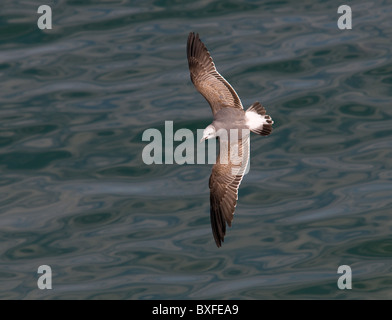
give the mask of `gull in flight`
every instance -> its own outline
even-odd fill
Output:
[[[233,219],[238,197],[238,189],[246,170],[249,160],[250,141],[249,136],[251,131],[259,135],[266,136],[272,132],[273,121],[264,108],[259,102],[254,102],[245,112],[240,99],[233,87],[223,78],[217,70],[208,50],[200,39],[198,34],[191,32],[188,37],[187,46],[187,56],[191,80],[196,88],[209,103],[213,114],[213,122],[204,129],[202,140],[213,138],[219,138],[220,144],[220,153],[214,166],[209,180],[210,196],[210,218],[213,235],[217,246],[221,247],[226,231],[226,223],[230,228]]]

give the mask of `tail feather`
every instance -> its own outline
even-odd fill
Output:
[[[272,125],[274,122],[270,116],[266,114],[266,110],[259,102],[255,102],[248,108],[245,115],[246,117],[246,122],[250,130],[255,133],[264,136],[269,135],[272,131]]]

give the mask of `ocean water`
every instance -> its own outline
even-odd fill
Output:
[[[39,1],[7,1],[0,4],[0,299],[392,299],[392,23],[392,2],[378,0],[352,2],[352,30],[340,30],[337,25],[339,1],[128,1],[51,1],[53,29],[41,30],[37,27]],[[219,71],[236,89],[245,107],[259,100],[275,121],[273,133],[266,138],[252,135],[250,171],[242,181],[233,226],[228,229],[222,249],[215,246],[210,227],[208,181],[212,166],[208,164],[144,164],[141,153],[149,142],[141,139],[149,127],[164,132],[165,121],[173,121],[175,130],[186,128],[194,132],[205,127],[213,120],[209,106],[190,81],[185,49],[189,31],[198,32],[210,51]],[[40,265],[49,265],[52,271],[52,290],[40,290],[37,285]],[[352,290],[338,288],[338,266],[348,265],[352,272]]]

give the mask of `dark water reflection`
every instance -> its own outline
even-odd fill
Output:
[[[39,31],[36,25],[36,1],[7,1],[0,15],[4,22],[0,27],[0,171],[0,254],[0,299],[326,299],[392,299],[390,274],[392,250],[390,214],[392,185],[391,36],[390,19],[392,7],[387,1],[353,3],[353,30],[340,31],[336,26],[338,1],[264,2],[205,1],[144,1],[142,6],[130,1],[104,2],[57,1],[52,7],[54,30]],[[220,72],[233,84],[246,106],[259,99],[275,120],[275,131],[267,138],[252,137],[250,173],[243,180],[234,222],[221,249],[215,248],[209,224],[209,165],[144,165],[141,155],[147,143],[142,141],[142,134],[148,127],[164,131],[164,121],[174,121],[174,129],[187,128],[195,132],[211,122],[210,108],[190,83],[185,52],[188,31],[198,31],[210,50]],[[353,273],[353,290],[339,290],[336,284],[339,265],[350,265]],[[44,264],[52,267],[53,290],[37,289],[37,267]]]

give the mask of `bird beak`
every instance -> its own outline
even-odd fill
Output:
[[[206,141],[207,137],[203,137],[200,141],[201,144],[205,139]]]

